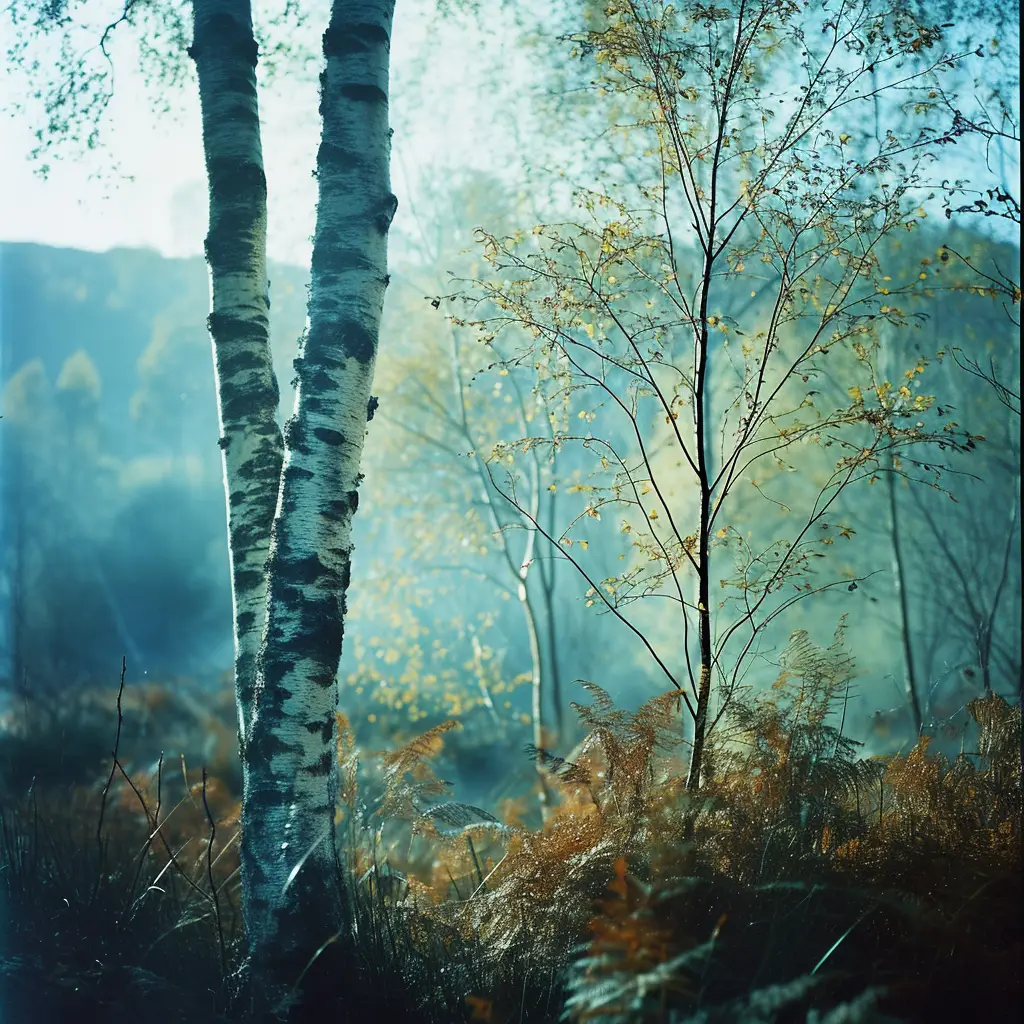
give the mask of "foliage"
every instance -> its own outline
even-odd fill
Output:
[[[889,471],[938,485],[939,451],[968,450],[977,439],[928,415],[935,399],[919,387],[920,361],[889,377],[879,361],[885,334],[914,322],[908,304],[924,290],[927,273],[898,285],[881,262],[886,238],[915,230],[927,215],[924,168],[946,136],[935,122],[934,80],[966,55],[937,51],[942,29],[915,21],[903,7],[871,3],[844,5],[813,15],[795,5],[757,4],[718,8],[623,2],[609,5],[599,26],[573,37],[579,56],[594,59],[600,91],[624,99],[631,116],[623,129],[622,161],[633,170],[626,183],[576,189],[577,218],[507,235],[478,234],[493,273],[471,295],[484,306],[456,323],[474,326],[505,369],[534,368],[536,394],[552,408],[570,397],[580,424],[496,443],[490,459],[495,487],[583,577],[589,599],[631,630],[681,696],[693,721],[691,788],[699,786],[713,688],[727,699],[779,618],[801,600],[851,580],[826,576],[825,547],[853,533],[841,519],[840,494]],[[541,522],[515,494],[522,475],[515,464],[537,450],[577,449],[590,458],[591,476],[572,488],[581,504],[555,528]],[[847,158],[867,80],[891,64],[917,118]],[[619,524],[618,567],[605,570],[595,540],[602,517]],[[664,639],[645,610],[655,598],[675,620]],[[773,536],[745,529],[750,519],[770,520],[790,516]],[[767,511],[755,513],[738,492],[744,482],[765,500]],[[497,347],[509,333],[520,343],[511,355]],[[715,583],[732,591],[712,605]],[[682,659],[668,652],[681,631]],[[731,556],[736,564],[732,576],[719,563]],[[845,388],[822,387],[838,375]]]
[[[522,823],[511,804],[500,821],[486,809],[457,801],[431,769],[454,725],[448,722],[375,759],[362,754],[346,720],[339,721],[343,914],[337,935],[303,976],[304,1007],[335,1005],[412,1020],[700,1020],[866,1019],[918,1020],[957,1006],[1011,1019],[1021,995],[1009,981],[1020,945],[1018,906],[1021,835],[1020,709],[994,694],[969,706],[977,731],[973,748],[951,762],[922,743],[905,756],[862,760],[842,721],[854,668],[840,627],[832,644],[820,647],[798,630],[780,661],[780,678],[767,694],[736,694],[708,745],[707,782],[696,798],[685,791],[686,762],[678,756],[680,701],[673,690],[630,711],[617,707],[601,688],[587,684],[588,702],[575,705],[586,738],[568,757],[533,749],[549,780],[552,812],[537,830]],[[219,1006],[228,1017],[245,1002],[233,898],[237,806],[223,785],[190,770],[189,792],[170,807],[173,772],[121,774],[103,802],[98,784],[54,802],[59,790],[33,790],[27,802],[5,804],[0,852],[7,905],[62,903],[66,937],[61,960],[31,928],[36,912],[19,917],[21,961],[3,961],[16,980],[39,972],[43,992],[62,991],[58,962],[85,998],[111,1003],[113,985],[129,1003],[143,984],[154,990],[183,971],[194,986],[196,957],[208,972],[221,962],[212,894],[217,894],[224,947]],[[939,975],[931,974],[935,948],[954,950]],[[140,710],[121,702],[124,738]],[[694,839],[686,840],[685,821],[697,809]],[[858,979],[874,963],[870,987]]]

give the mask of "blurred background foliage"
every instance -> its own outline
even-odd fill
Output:
[[[3,509],[5,567],[3,688],[6,693],[58,702],[87,687],[111,691],[121,653],[128,655],[130,686],[150,681],[211,692],[223,689],[231,665],[230,598],[211,360],[203,317],[206,281],[200,261],[164,260],[151,253],[88,254],[9,243],[0,256],[4,296]],[[486,459],[495,443],[550,431],[548,411],[568,423],[580,409],[540,407],[527,373],[499,365],[495,353],[456,328],[432,301],[455,288],[437,269],[468,277],[478,270],[476,254],[456,248],[482,219],[512,230],[510,211],[497,208],[498,182],[485,175],[462,183],[436,223],[464,222],[442,249],[395,265],[376,389],[380,404],[369,430],[356,559],[360,569],[341,672],[343,706],[363,742],[377,748],[453,716],[504,739],[506,764],[493,752],[464,771],[475,784],[529,771],[520,747],[533,737],[530,686],[534,666],[518,572],[531,541],[521,519],[496,491]],[[849,716],[872,751],[895,751],[913,734],[902,694],[908,648],[933,731],[959,733],[967,702],[990,688],[1011,697],[1020,685],[1020,554],[1016,491],[1020,421],[990,386],[955,359],[954,349],[1012,383],[1018,351],[1015,329],[998,303],[971,288],[964,269],[957,288],[921,300],[926,318],[917,329],[892,333],[892,380],[911,370],[937,402],[933,411],[984,437],[970,454],[955,456],[940,489],[884,480],[851,493],[838,512],[854,529],[827,548],[827,573],[868,578],[852,592],[843,587],[790,616],[780,642],[797,626],[827,635],[844,611],[858,670]],[[576,738],[567,713],[574,678],[596,681],[629,707],[647,697],[654,685],[636,639],[587,599],[586,585],[540,541],[527,582],[543,672],[554,681],[568,750]],[[572,517],[594,483],[592,460],[562,448],[555,459],[543,451],[515,466],[519,501],[536,502],[542,519]],[[943,244],[1009,265],[1015,251],[982,236],[924,231],[885,257],[894,281],[917,277],[925,251],[950,282],[959,271],[937,262]],[[305,280],[296,268],[273,267],[271,313],[284,410],[290,407],[288,362],[302,328]],[[786,525],[784,508],[741,498],[732,528],[766,544]],[[586,523],[590,550],[609,573],[631,552],[630,538],[612,517]],[[778,471],[789,494],[829,468],[808,462]],[[898,573],[908,598],[907,649],[893,576]],[[674,628],[654,607],[643,621],[656,637]],[[819,386],[843,394],[848,382],[839,371]],[[547,704],[545,742],[552,740],[559,713]],[[760,661],[769,681],[775,658],[768,650]],[[893,516],[900,532],[899,559],[893,552]]]
[[[342,703],[360,744],[381,749],[454,716],[467,727],[450,740],[455,780],[480,794],[529,787],[536,777],[522,744],[570,749],[582,735],[569,708],[576,678],[598,683],[625,707],[635,707],[660,688],[642,644],[588,595],[586,585],[498,494],[494,445],[573,426],[607,438],[616,427],[605,414],[569,394],[553,404],[538,397],[537,382],[551,369],[510,363],[517,342],[490,348],[452,325],[453,297],[486,271],[476,230],[503,237],[572,215],[572,188],[641,183],[644,154],[636,137],[617,129],[634,113],[626,93],[594,102],[594,67],[566,37],[605,24],[605,5],[588,1],[535,10],[504,4],[480,53],[478,118],[500,128],[508,159],[495,161],[483,146],[465,166],[425,168],[403,197],[393,233],[392,271],[375,390],[380,403],[368,433],[350,615],[341,669]],[[205,320],[209,290],[201,259],[166,259],[153,251],[115,250],[99,254],[5,242],[0,249],[0,330],[3,587],[0,686],[10,704],[30,698],[56,708],[88,689],[114,690],[120,655],[127,655],[129,686],[160,685],[189,729],[197,725],[196,708],[215,708],[230,728],[226,675],[231,665],[230,600],[213,376]],[[936,742],[959,746],[969,701],[989,689],[1012,697],[1020,689],[1019,417],[984,375],[1019,393],[1019,336],[1014,303],[975,271],[1017,266],[1019,245],[996,217],[960,215],[925,219],[914,233],[887,239],[879,255],[895,287],[928,278],[907,311],[910,324],[880,338],[886,379],[934,398],[929,424],[955,421],[980,439],[971,453],[953,455],[937,489],[886,476],[841,498],[835,516],[852,528],[823,545],[819,576],[863,581],[799,606],[765,641],[742,679],[755,690],[770,685],[793,629],[828,638],[842,614],[857,670],[844,712],[868,752],[895,752],[914,739],[904,684],[912,677]],[[997,180],[1014,160],[994,114],[1011,94],[1016,69],[1014,29],[1001,11],[982,24],[953,3],[951,40],[985,50],[968,116],[993,127],[986,174]],[[601,478],[589,454],[565,448],[507,455],[518,501],[552,527],[578,517]],[[806,446],[798,464],[780,465],[756,485],[781,503],[765,502],[753,487],[736,492],[730,527],[753,548],[787,532],[784,496],[819,487],[831,457]],[[304,324],[307,274],[294,266],[270,266],[271,329],[284,418],[292,408],[291,365]],[[616,519],[589,517],[577,531],[598,578],[612,576],[641,555]],[[430,41],[473,20],[473,7],[455,4],[430,23],[418,61],[396,70],[396,98],[430,84]],[[734,382],[726,337],[712,373],[712,407],[727,409]],[[671,611],[654,600],[643,608],[643,629],[664,644],[677,642]],[[840,365],[819,383],[828,400],[847,401],[854,370]],[[418,111],[409,102],[394,111],[398,130],[413,130]],[[869,133],[903,115],[894,106],[855,130]],[[744,294],[744,315],[755,322],[764,312]],[[541,708],[533,700],[537,676],[546,680]]]

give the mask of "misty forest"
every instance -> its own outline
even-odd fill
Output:
[[[0,252],[0,1022],[362,1021],[647,1024],[1013,1021],[1021,1016],[1021,723],[1019,4],[962,0],[4,0]]]

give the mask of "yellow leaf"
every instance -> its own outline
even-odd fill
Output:
[[[658,513],[656,509],[652,509],[649,514],[649,519],[654,520],[658,519]]]
[[[588,541],[584,540],[580,540],[579,543],[580,548],[584,550],[588,550]]]
[[[716,533],[717,538],[725,538],[728,532],[726,527],[721,527]]]

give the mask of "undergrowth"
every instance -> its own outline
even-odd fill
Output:
[[[970,703],[972,747],[951,760],[930,750],[927,736],[899,757],[863,758],[843,727],[852,669],[839,633],[831,647],[817,648],[804,633],[794,634],[774,687],[762,694],[737,692],[721,711],[706,756],[707,783],[688,797],[679,700],[672,691],[627,712],[594,684],[583,684],[590,701],[574,706],[586,736],[569,760],[537,747],[527,751],[547,777],[545,819],[529,825],[535,799],[528,794],[490,810],[455,800],[432,766],[458,722],[440,723],[399,749],[362,761],[348,722],[339,715],[338,750],[343,784],[339,823],[346,858],[337,871],[346,910],[336,938],[310,968],[295,1020],[331,1008],[331,1019],[514,1022],[910,1021],[938,1019],[1017,1019],[1020,1009],[1021,708],[993,694]],[[102,1006],[104,1021],[245,1019],[245,964],[237,876],[237,806],[223,782],[192,771],[125,772],[116,746],[106,786],[5,796],[0,818],[0,891],[5,907],[0,973],[11,1020],[71,1019],[85,1004]]]

